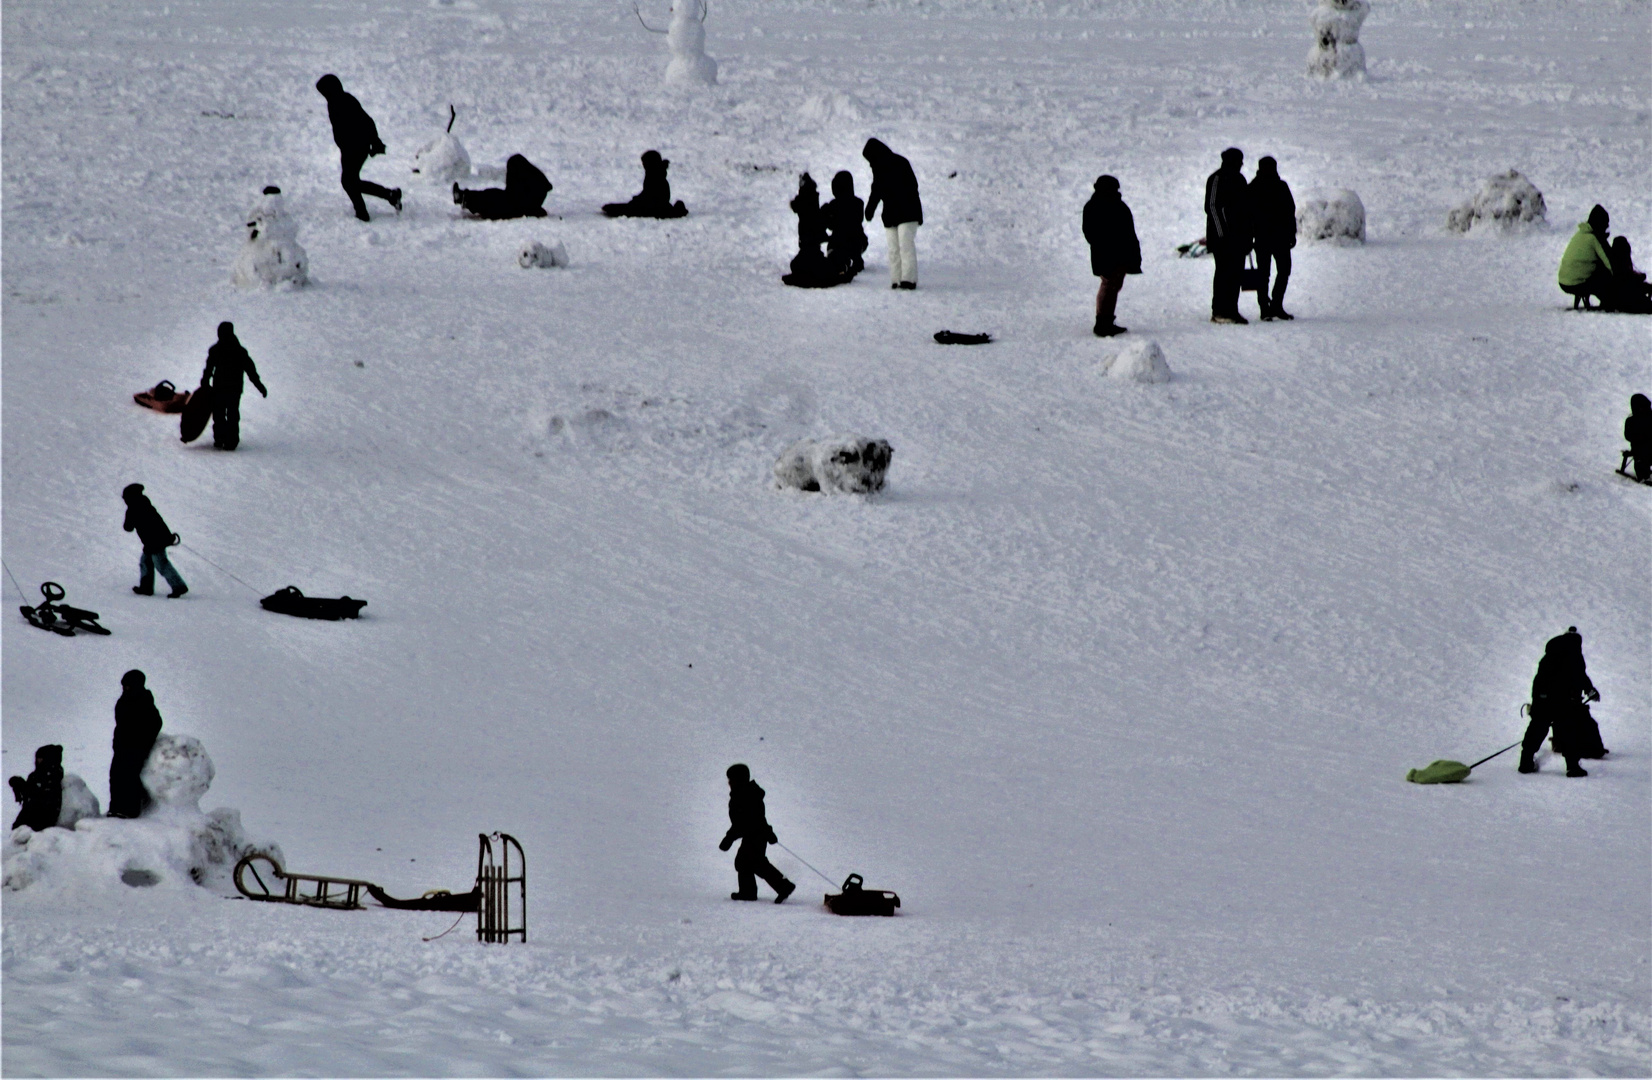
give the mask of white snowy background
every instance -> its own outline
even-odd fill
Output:
[[[666,88],[666,50],[621,1],[152,0],[136,3],[7,0],[3,18],[4,558],[28,591],[54,578],[114,634],[64,639],[4,618],[4,771],[22,774],[45,741],[105,799],[112,707],[124,669],[145,669],[168,731],[200,738],[217,768],[202,808],[232,807],[298,871],[370,878],[398,895],[470,886],[478,831],[508,830],[528,852],[529,944],[485,947],[441,914],[321,911],[227,900],[193,885],[36,887],[4,895],[3,1070],[9,1075],[1049,1074],[1645,1075],[1652,1071],[1652,493],[1613,476],[1629,393],[1652,392],[1652,320],[1571,313],[1553,278],[1567,236],[1597,201],[1652,264],[1652,16],[1646,2],[1378,2],[1362,32],[1370,78],[1331,86],[1306,79],[1307,3],[718,0],[706,24],[717,87]],[[1210,325],[1210,260],[1177,260],[1174,247],[1200,236],[1203,182],[1228,144],[1275,157],[1294,190],[1354,189],[1368,211],[1367,245],[1297,247],[1288,324]],[[912,160],[923,188],[919,291],[890,293],[876,229],[867,273],[846,289],[785,289],[797,172],[870,179],[858,149],[873,134]],[[1471,761],[1514,740],[1542,642],[1572,623],[1582,630],[1609,757],[1585,780],[1517,775],[1510,752],[1459,786],[1408,786],[1403,774],[1440,756]],[[836,880],[853,870],[904,898],[898,919],[839,919],[817,905],[827,883],[775,849],[800,891],[786,906],[730,904],[723,768],[749,762],[781,840]],[[1145,251],[1118,318],[1162,347],[1175,379],[1149,386],[1104,378],[1079,212],[1099,172],[1119,176]],[[271,392],[244,398],[241,450],[222,455],[129,399],[163,377],[191,387],[218,320],[233,319]],[[410,174],[412,154],[448,121],[480,168],[522,151],[556,184],[541,222],[462,221],[446,192]],[[848,429],[894,445],[888,491],[868,499],[773,491],[768,467],[789,441]],[[390,149],[365,174],[407,191],[405,212],[352,219],[315,78],[331,70],[363,101]],[[280,185],[311,263],[308,289],[241,292],[228,283],[245,210],[265,184]],[[120,530],[122,485],[136,480],[185,542],[253,588],[174,548],[192,592],[180,602],[133,597],[138,543]],[[1446,212],[1509,167],[1543,190],[1551,226],[1506,238],[1448,234]],[[637,190],[647,147],[670,157],[682,221],[608,221],[596,209]],[[313,623],[262,612],[255,597],[285,585],[370,599],[361,622]],[[520,270],[526,241],[565,242],[570,269]],[[933,345],[939,328],[996,334],[980,349]]]

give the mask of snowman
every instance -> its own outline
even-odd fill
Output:
[[[665,82],[676,85],[715,85],[717,76],[717,62],[705,54],[704,20],[708,10],[704,0],[672,0],[672,19],[666,32],[671,58],[665,73]],[[644,28],[659,33],[651,27],[643,20]],[[640,10],[634,7],[641,22]]]
[[[1369,0],[1320,0],[1311,17],[1316,40],[1308,58],[1308,72],[1310,76],[1328,79],[1363,77],[1366,70],[1365,52],[1358,40],[1359,31],[1370,10]]]
[[[239,287],[304,286],[308,281],[308,258],[297,238],[297,227],[286,214],[280,188],[268,185],[263,190],[260,200],[249,212],[246,219],[247,238],[233,265],[232,280]]]

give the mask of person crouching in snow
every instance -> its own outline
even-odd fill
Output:
[[[109,773],[110,801],[107,816],[117,818],[138,818],[152,800],[141,779],[141,772],[162,728],[162,720],[151,693],[145,686],[145,674],[134,668],[123,675],[121,682],[123,691],[114,708],[115,722],[112,745],[113,755]]]
[[[863,148],[863,156],[872,168],[873,180],[866,203],[865,220],[871,221],[881,201],[883,206],[882,221],[886,231],[892,289],[917,289],[917,266],[915,248],[916,229],[924,222],[917,180],[909,160],[895,153],[878,139],[870,137]]]
[[[1141,274],[1141,253],[1131,211],[1121,199],[1119,181],[1111,175],[1102,175],[1093,183],[1093,194],[1083,210],[1083,234],[1090,245],[1092,271],[1100,280],[1096,301],[1096,315],[1093,331],[1096,336],[1107,337],[1125,333],[1127,329],[1115,322],[1116,302],[1126,274]]]
[[[864,267],[863,256],[869,244],[863,227],[865,204],[855,195],[853,175],[847,171],[839,171],[833,177],[832,186],[833,199],[821,208],[821,218],[828,233],[826,258],[831,271],[845,282],[853,279]]]
[[[245,379],[249,379],[262,396],[267,398],[267,389],[261,382],[254,363],[235,335],[232,322],[225,321],[218,324],[218,340],[209,349],[201,380],[201,386],[207,388],[212,400],[214,446],[219,450],[234,451],[239,443],[239,407]]]
[[[1590,308],[1590,296],[1600,298],[1603,308],[1610,308],[1616,292],[1612,263],[1606,249],[1610,220],[1608,212],[1598,204],[1592,208],[1587,220],[1579,225],[1563,253],[1558,272],[1558,284],[1562,291],[1574,297],[1574,307]]]
[[[371,220],[362,195],[370,195],[388,202],[399,213],[401,209],[401,188],[387,189],[375,183],[360,179],[360,171],[369,157],[383,155],[387,149],[380,139],[374,122],[354,96],[344,91],[336,74],[326,74],[317,81],[316,88],[327,100],[329,118],[341,157],[341,183],[351,202],[357,218],[363,221]]]
[[[663,158],[657,150],[651,149],[640,155],[645,174],[641,192],[626,202],[605,204],[602,209],[605,216],[618,217],[676,218],[688,215],[686,207],[681,201],[672,204],[670,184],[667,177],[670,161]]]
[[[736,763],[726,771],[730,789],[729,807],[730,829],[719,845],[720,850],[727,852],[737,838],[742,844],[734,859],[739,890],[731,894],[731,899],[749,901],[758,900],[756,878],[761,877],[777,894],[774,903],[781,903],[797,888],[766,858],[766,845],[779,842],[766,818],[764,803],[765,791],[752,779],[747,765]]]
[[[166,554],[167,547],[176,542],[176,538],[145,494],[143,484],[133,483],[124,487],[122,495],[127,507],[123,527],[123,531],[136,532],[143,545],[143,552],[140,558],[140,583],[132,588],[135,594],[153,595],[153,574],[158,570],[173,589],[168,598],[178,598],[188,592],[188,587],[169,561]]]
[[[482,219],[495,220],[548,216],[542,205],[553,186],[544,173],[521,154],[513,154],[506,162],[506,185],[504,189],[465,189],[455,182],[453,186],[453,201],[467,212]]]

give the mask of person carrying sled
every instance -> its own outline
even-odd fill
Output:
[[[1125,333],[1127,329],[1115,322],[1116,302],[1127,274],[1141,274],[1141,251],[1130,208],[1122,201],[1118,179],[1110,175],[1101,175],[1094,181],[1092,196],[1083,209],[1083,233],[1090,246],[1092,272],[1100,279],[1096,300],[1093,333],[1100,338]]]
[[[752,779],[747,765],[736,763],[726,771],[730,789],[729,808],[730,828],[718,847],[726,853],[737,838],[742,844],[734,859],[739,890],[731,894],[731,900],[754,901],[758,899],[756,880],[759,876],[776,891],[775,904],[782,903],[797,888],[766,858],[766,845],[779,842],[766,818],[764,803],[765,791]]]
[[[1263,321],[1295,319],[1282,306],[1292,267],[1291,250],[1296,244],[1296,207],[1290,187],[1278,174],[1276,160],[1269,155],[1258,160],[1256,173],[1248,187],[1251,208],[1256,264],[1263,277],[1257,295]],[[1273,277],[1271,298],[1268,289],[1270,263]]]
[[[554,187],[542,171],[521,154],[513,154],[506,162],[506,188],[464,189],[456,181],[453,186],[453,201],[471,215],[488,220],[501,220],[525,217],[548,217],[542,203]]]
[[[127,509],[123,525],[123,531],[136,532],[143,545],[140,561],[140,583],[133,587],[133,592],[143,596],[154,595],[154,575],[157,569],[172,588],[167,598],[179,598],[189,591],[187,585],[170,563],[166,553],[167,547],[176,542],[176,538],[145,494],[143,484],[134,483],[126,486],[121,493]]]
[[[1566,760],[1568,778],[1588,776],[1578,763],[1581,757],[1603,757],[1607,751],[1600,744],[1598,731],[1588,713],[1587,702],[1600,700],[1600,696],[1588,676],[1579,633],[1575,627],[1568,627],[1566,632],[1549,640],[1533,680],[1529,710],[1530,720],[1523,739],[1518,772],[1533,773],[1539,771],[1534,757],[1551,728],[1555,750]]]
[[[1612,263],[1605,247],[1608,237],[1610,219],[1607,211],[1597,203],[1591,210],[1587,220],[1579,225],[1563,253],[1558,272],[1558,284],[1562,291],[1574,297],[1574,305],[1590,309],[1590,297],[1599,298],[1602,309],[1611,310],[1616,291]]]
[[[261,382],[253,360],[235,336],[233,323],[226,321],[219,323],[217,341],[209,348],[200,384],[210,395],[213,411],[212,422],[214,445],[219,450],[234,451],[239,443],[239,406],[244,387],[243,379],[249,379],[262,396],[267,398],[267,389]]]
[[[126,671],[121,680],[123,691],[114,708],[115,724],[112,743],[113,755],[109,772],[110,800],[107,817],[137,818],[151,802],[151,797],[141,781],[140,775],[162,727],[162,719],[155,705],[152,693],[145,687],[145,675],[140,669]]]
[[[383,155],[387,149],[380,139],[374,122],[354,96],[345,92],[337,76],[330,73],[321,77],[314,86],[326,100],[335,142],[341,154],[341,183],[352,204],[356,217],[363,222],[371,220],[362,196],[371,195],[387,202],[399,213],[401,209],[401,188],[387,189],[375,183],[360,179],[360,171],[369,157]]]
[[[820,250],[827,237],[816,183],[808,172],[802,172],[798,191],[788,206],[797,217],[798,253],[790,262],[790,272],[782,277],[783,283],[796,287],[813,288],[829,287],[840,283],[836,277],[828,272],[827,260]]]
[[[917,265],[915,247],[916,230],[924,222],[918,184],[910,162],[876,138],[869,138],[863,149],[863,156],[872,168],[873,178],[865,206],[864,220],[871,221],[881,202],[883,207],[882,220],[886,233],[892,289],[917,289]]]
[[[855,193],[853,175],[845,170],[835,173],[832,182],[833,199],[821,208],[821,215],[827,234],[827,262],[830,270],[846,282],[852,280],[864,267],[863,255],[869,245],[864,229],[864,203]]]
[[[1252,246],[1250,210],[1246,181],[1242,173],[1243,151],[1230,147],[1222,152],[1220,168],[1207,178],[1204,205],[1206,220],[1205,244],[1215,259],[1211,322],[1225,324],[1249,324],[1238,309],[1245,258]]]
[[[1641,483],[1652,481],[1652,402],[1646,394],[1636,393],[1630,397],[1630,414],[1625,420],[1623,430],[1624,438],[1630,445],[1629,453],[1634,463],[1634,478]]]
[[[672,203],[670,185],[667,177],[670,161],[663,158],[657,150],[651,149],[640,155],[645,174],[642,191],[626,202],[605,204],[602,209],[605,215],[611,217],[640,217],[666,219],[687,216],[687,208],[682,202]]]
[[[21,804],[21,810],[11,827],[27,826],[36,832],[56,826],[61,813],[64,772],[62,765],[63,746],[52,744],[36,749],[34,769],[27,778],[13,776],[9,778],[9,784],[17,801]]]

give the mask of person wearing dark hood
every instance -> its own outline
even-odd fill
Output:
[[[610,217],[642,217],[666,219],[687,216],[686,206],[680,201],[672,204],[670,185],[667,177],[670,161],[663,158],[657,150],[649,149],[640,156],[645,173],[642,191],[627,202],[605,204],[602,209],[604,214]]]
[[[61,813],[64,772],[62,765],[63,746],[53,744],[40,747],[36,750],[34,769],[28,777],[13,776],[9,778],[9,784],[17,801],[21,804],[21,810],[11,827],[27,826],[36,832],[56,826]]]
[[[915,247],[916,230],[924,222],[917,180],[908,159],[895,153],[878,139],[870,137],[863,148],[863,156],[871,166],[873,177],[863,217],[870,222],[881,203],[883,207],[882,218],[887,240],[892,288],[917,289],[917,267]]]
[[[1116,301],[1127,274],[1141,274],[1141,251],[1130,208],[1122,201],[1118,179],[1110,175],[1101,175],[1093,183],[1093,194],[1083,209],[1083,233],[1090,246],[1092,271],[1100,280],[1093,331],[1096,336],[1107,337],[1125,333],[1127,329],[1115,322]]]
[[[380,139],[374,122],[354,96],[345,92],[336,74],[326,74],[317,81],[316,88],[326,99],[335,142],[341,154],[341,184],[349,197],[357,218],[363,221],[371,220],[362,196],[371,195],[387,202],[399,213],[401,209],[401,188],[387,189],[375,183],[360,179],[360,171],[368,158],[384,154],[387,149]]]
[[[143,551],[140,557],[140,583],[132,588],[135,594],[152,596],[154,573],[158,570],[172,588],[168,598],[178,598],[188,592],[188,587],[167,559],[166,550],[177,539],[144,493],[143,484],[133,483],[123,489],[122,496],[127,508],[123,526],[123,531],[136,532],[143,545]]]
[[[833,199],[821,208],[821,213],[827,233],[827,261],[833,272],[845,282],[852,280],[864,267],[863,256],[869,244],[864,229],[864,203],[855,193],[853,175],[846,170],[835,173],[832,182]]]
[[[1609,254],[1613,270],[1614,298],[1613,307],[1620,312],[1639,314],[1652,313],[1652,288],[1648,285],[1647,274],[1637,269],[1633,262],[1631,245],[1627,237],[1620,235],[1612,238]]]
[[[162,719],[155,705],[152,693],[145,687],[145,674],[140,670],[132,669],[121,678],[123,691],[115,706],[115,725],[112,744],[113,754],[109,775],[110,801],[107,817],[138,818],[152,800],[139,776],[162,728]]]
[[[765,792],[751,777],[748,766],[736,763],[726,771],[730,789],[728,809],[731,827],[719,845],[720,850],[727,852],[737,838],[742,843],[735,860],[739,890],[730,895],[733,900],[754,901],[758,899],[756,880],[760,876],[777,894],[774,903],[782,903],[797,887],[767,860],[766,845],[779,842],[766,819],[764,803]]]
[[[1579,633],[1575,627],[1568,627],[1566,632],[1548,640],[1533,681],[1529,709],[1530,721],[1522,741],[1522,750],[1518,770],[1522,773],[1538,772],[1535,755],[1547,733],[1552,729],[1554,748],[1567,762],[1567,777],[1583,777],[1589,774],[1578,765],[1581,756],[1604,756],[1605,750],[1589,743],[1599,744],[1598,728],[1590,738],[1591,721],[1588,716],[1587,703],[1601,698],[1588,676]]]
[[[1283,308],[1283,302],[1292,267],[1291,250],[1296,244],[1296,208],[1290,187],[1278,174],[1276,160],[1269,155],[1258,159],[1256,174],[1248,186],[1253,227],[1256,264],[1262,275],[1262,282],[1257,294],[1262,321],[1289,320],[1295,318]],[[1267,290],[1272,262],[1273,282],[1271,298]]]
[[[253,360],[238,340],[231,322],[225,321],[218,324],[217,341],[209,348],[200,384],[211,396],[213,411],[212,421],[214,445],[219,450],[234,451],[239,443],[239,406],[244,387],[244,379],[248,379],[263,397],[267,398],[267,388],[262,384]]]
[[[1222,152],[1220,168],[1207,179],[1204,204],[1206,219],[1205,243],[1215,260],[1211,322],[1227,324],[1247,324],[1238,307],[1245,258],[1252,245],[1251,225],[1246,181],[1242,173],[1243,155],[1241,150],[1230,147]]]
[[[1623,435],[1630,445],[1629,453],[1634,463],[1634,478],[1642,483],[1652,482],[1652,402],[1646,394],[1636,393],[1630,399],[1630,414],[1624,422]]]
[[[1592,208],[1587,220],[1579,225],[1563,253],[1558,272],[1558,284],[1561,290],[1574,297],[1574,305],[1589,309],[1591,297],[1599,298],[1603,309],[1611,308],[1616,294],[1612,262],[1606,250],[1610,221],[1609,213],[1598,204]]]
[[[526,217],[548,217],[543,203],[553,186],[544,173],[521,154],[513,154],[506,162],[506,188],[464,189],[456,181],[453,186],[453,201],[471,215],[488,220],[502,220]]]
[[[842,279],[828,271],[827,260],[820,250],[827,237],[819,200],[817,185],[808,172],[800,173],[798,192],[788,205],[797,218],[798,253],[790,262],[790,272],[782,277],[783,283],[796,287],[811,288],[822,288],[840,284]]]

